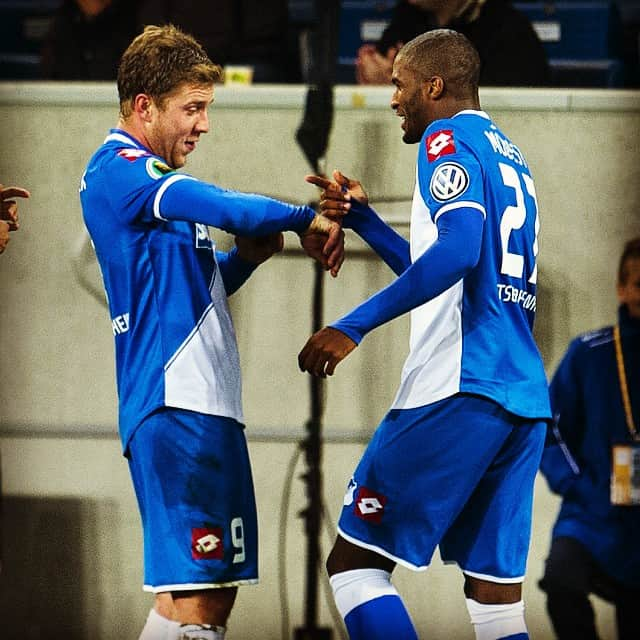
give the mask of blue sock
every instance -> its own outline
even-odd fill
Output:
[[[389,573],[379,569],[360,569],[334,574],[330,580],[337,607],[344,619],[351,640],[387,640],[391,637],[395,640],[419,640],[409,615],[396,589],[391,583]]]
[[[362,604],[351,610],[344,620],[351,640],[387,640],[391,638],[395,640],[418,640],[417,635],[402,601],[399,596],[386,595]]]

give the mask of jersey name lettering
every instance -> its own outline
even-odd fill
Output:
[[[121,315],[117,316],[112,319],[112,325],[113,335],[117,335],[122,334],[128,331],[130,327],[129,320],[130,313],[126,313]]]
[[[517,164],[526,167],[528,166],[522,154],[516,145],[504,138],[494,131],[484,131],[484,135],[489,141],[494,151],[511,160]]]

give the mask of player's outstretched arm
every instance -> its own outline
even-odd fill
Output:
[[[353,229],[383,260],[398,276],[411,264],[409,244],[404,238],[383,221],[368,203],[368,197],[360,182],[347,177],[336,169],[333,173],[333,181],[322,176],[312,175],[305,176],[306,181],[322,189],[319,207],[322,215],[341,222],[344,227]]]

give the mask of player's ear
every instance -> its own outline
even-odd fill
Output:
[[[146,94],[141,93],[136,95],[133,101],[133,111],[139,115],[144,121],[149,121],[151,117],[153,102],[152,98]]]
[[[443,95],[444,91],[444,81],[442,77],[437,75],[434,75],[425,81],[425,91],[428,97],[432,99],[438,99]]]

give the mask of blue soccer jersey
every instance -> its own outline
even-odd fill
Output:
[[[419,145],[411,218],[410,263],[391,285],[333,325],[358,341],[367,331],[411,309],[410,351],[402,371],[401,382],[392,409],[405,409],[423,406],[461,392],[474,393],[493,399],[510,412],[526,418],[549,418],[550,414],[546,376],[532,332],[536,306],[538,211],[534,183],[523,154],[496,126],[484,112],[465,110],[449,119],[435,121],[427,128]],[[398,247],[398,260],[401,264],[402,253]],[[398,244],[390,234],[389,243]]]
[[[164,161],[121,130],[113,130],[90,161],[81,182],[80,195],[84,219],[95,248],[107,294],[115,340],[120,432],[125,449],[139,423],[157,408],[167,406],[231,418],[243,423],[239,355],[226,297],[251,273],[251,267],[234,253],[217,252],[208,231],[208,224],[235,234],[260,235],[288,229],[301,232],[307,228],[315,213],[308,207],[297,207],[257,195],[224,190],[172,170]]]

